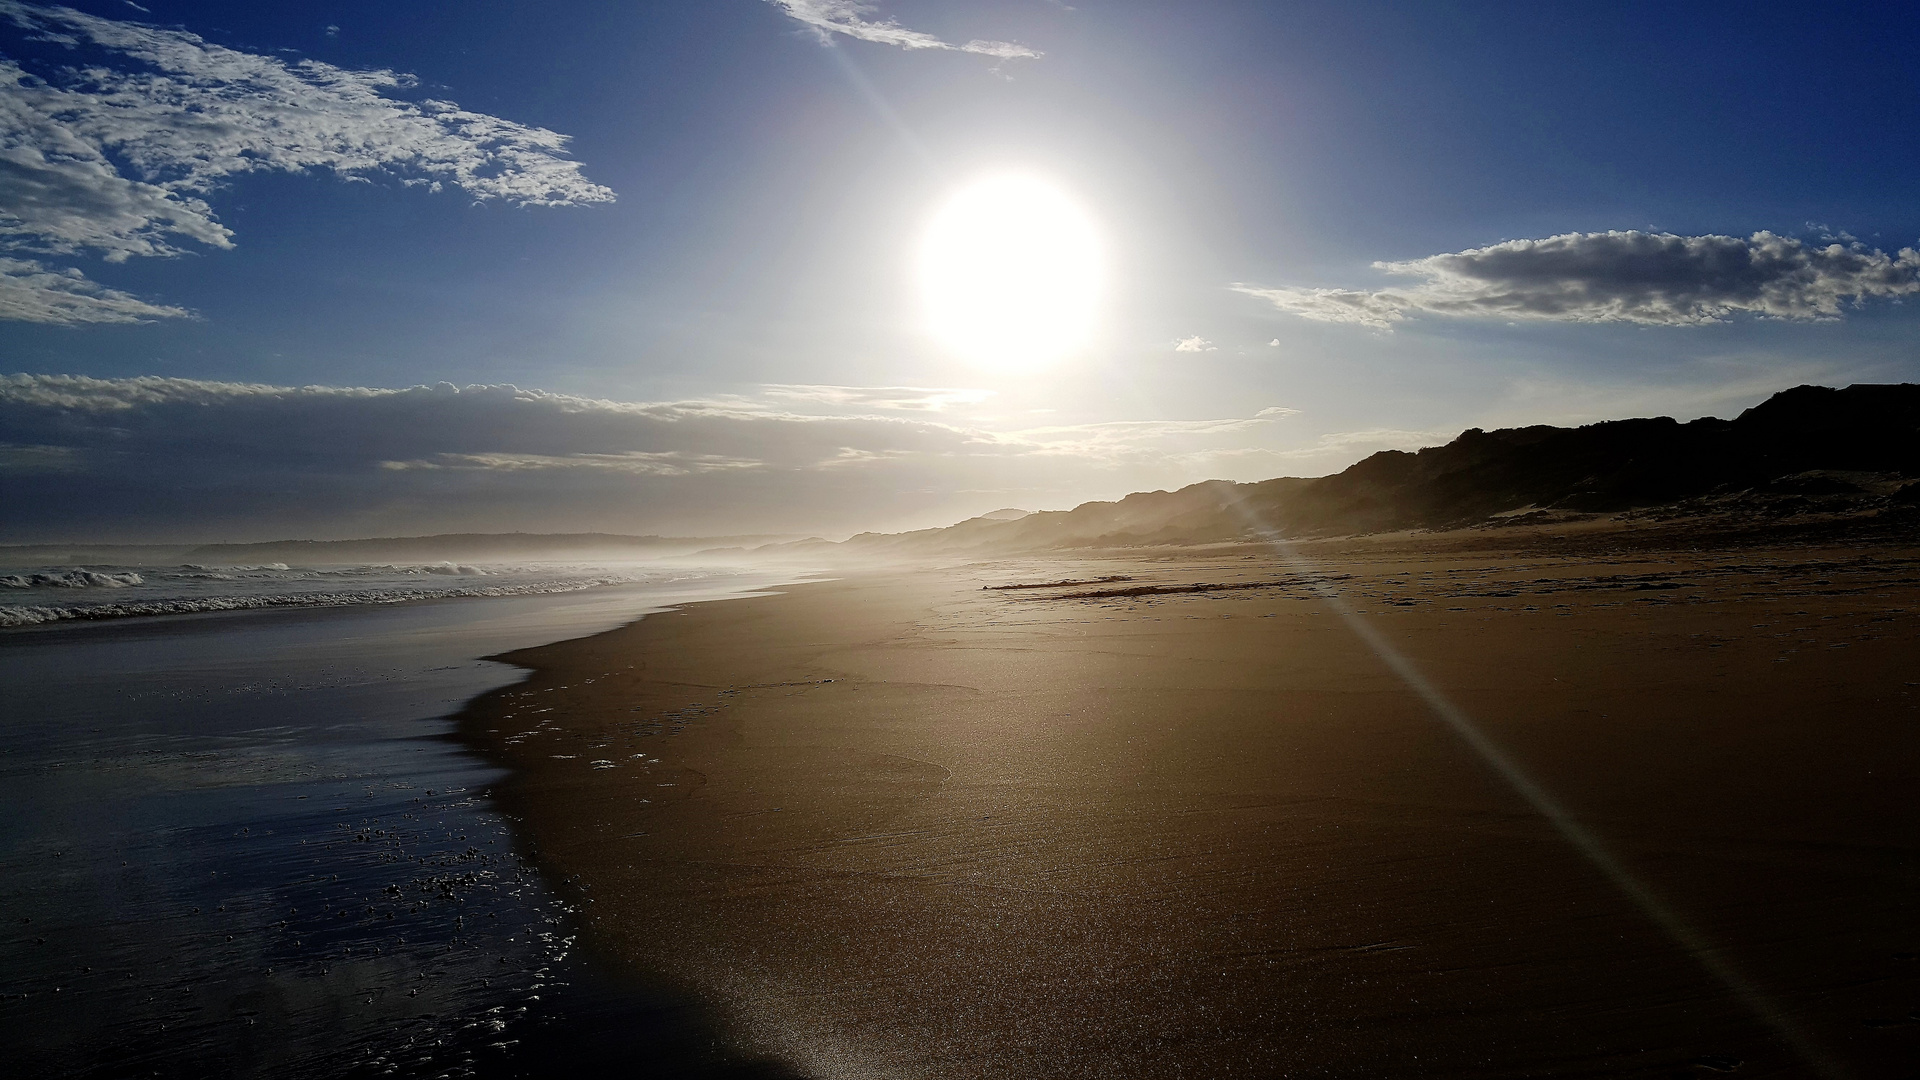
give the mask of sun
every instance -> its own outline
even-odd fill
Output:
[[[918,276],[928,329],[948,348],[975,364],[1002,370],[1015,370],[1056,360],[1085,343],[1092,330],[1104,281],[1104,254],[1098,229],[1090,215],[1066,193],[1036,176],[1006,172],[978,180],[953,193],[931,219],[919,248]]]

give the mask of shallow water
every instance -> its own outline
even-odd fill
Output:
[[[539,879],[485,793],[499,774],[451,742],[447,717],[473,695],[518,680],[519,671],[478,656],[604,630],[671,603],[740,593],[775,583],[773,576],[719,572],[580,592],[318,610],[274,610],[161,617],[0,632],[0,1033],[18,1075],[312,1076],[497,1072],[579,979],[565,904]]]

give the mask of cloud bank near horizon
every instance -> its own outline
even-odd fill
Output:
[[[13,509],[0,536],[9,541],[139,534],[223,538],[296,533],[346,535],[401,531],[821,532],[948,522],[982,509],[974,503],[1054,505],[1222,474],[1239,476],[1288,459],[1262,442],[1293,410],[1275,406],[1249,418],[1088,424],[995,431],[933,414],[983,400],[981,391],[770,385],[760,397],[678,402],[618,402],[506,386],[298,387],[153,377],[102,379],[79,376],[0,376],[0,500]]]
[[[1895,299],[1920,293],[1920,252],[1909,246],[1891,254],[1856,242],[1815,244],[1762,231],[1745,238],[1616,231],[1519,240],[1412,260],[1373,263],[1375,269],[1394,276],[1422,279],[1405,288],[1376,290],[1232,285],[1232,290],[1265,300],[1281,311],[1315,321],[1353,324],[1384,331],[1415,315],[1663,326],[1694,326],[1724,322],[1738,315],[1795,320],[1838,319],[1847,308],[1874,299]]]
[[[951,43],[931,34],[909,29],[890,18],[877,21],[868,17],[877,11],[876,5],[858,0],[767,0],[791,18],[812,28],[825,42],[835,33],[863,41],[894,46],[907,50],[933,50],[954,51],[984,55],[1004,60],[1042,58],[1041,52],[1017,43],[976,39],[961,43]]]
[[[182,308],[147,302],[95,284],[75,268],[50,266],[41,257],[97,256],[111,262],[234,247],[234,233],[219,220],[207,198],[229,178],[252,172],[328,172],[347,180],[382,174],[434,191],[457,189],[476,200],[555,208],[612,201],[614,192],[585,178],[578,162],[566,158],[566,135],[461,108],[448,100],[400,98],[419,84],[414,76],[389,70],[351,70],[312,60],[287,60],[216,45],[190,32],[89,15],[72,9],[0,0],[0,20],[97,62],[35,71],[0,57],[0,248],[37,257],[0,261],[0,318],[61,324],[131,322],[188,315]]]

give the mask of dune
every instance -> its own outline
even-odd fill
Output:
[[[1731,420],[1705,417],[1682,423],[1667,416],[1609,421],[1573,428],[1539,425],[1490,431],[1470,429],[1448,443],[1414,452],[1381,451],[1330,477],[1283,477],[1252,483],[1210,480],[1172,491],[1142,492],[1059,511],[985,515],[943,528],[891,534],[861,533],[838,545],[815,539],[759,549],[859,564],[880,557],[898,559],[985,557],[1022,553],[1093,551],[1403,531],[1589,522],[1619,517],[1684,521],[1725,532],[1729,527],[1825,526],[1829,536],[1914,535],[1920,514],[1920,384],[1860,384],[1842,388],[1803,386],[1783,391]]]

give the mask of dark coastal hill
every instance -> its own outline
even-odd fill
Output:
[[[1489,431],[1470,429],[1442,447],[1376,453],[1336,475],[1310,479],[1280,478],[1256,483],[1208,482],[1008,520],[976,518],[946,528],[899,534],[861,534],[839,546],[864,553],[928,556],[1007,551],[1223,542],[1270,533],[1303,537],[1547,521],[1632,511],[1781,518],[1812,514],[1910,514],[1920,506],[1920,384],[1861,385],[1839,389],[1804,385],[1775,395],[1731,420],[1627,419],[1571,428],[1537,426]]]

